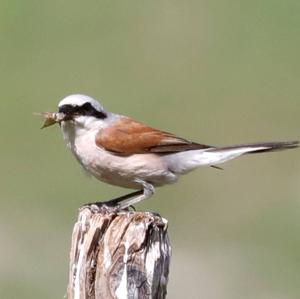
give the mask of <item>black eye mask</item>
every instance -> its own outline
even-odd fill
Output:
[[[92,116],[99,119],[104,119],[108,116],[107,115],[105,112],[99,111],[92,106],[91,103],[88,102],[80,106],[66,105],[59,107],[59,112],[71,116],[81,115],[84,116]]]

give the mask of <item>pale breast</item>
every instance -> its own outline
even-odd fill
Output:
[[[137,154],[125,156],[120,156],[110,152],[96,145],[95,140],[96,132],[89,132],[85,134],[77,135],[74,142],[70,142],[72,151],[82,166],[89,172],[98,179],[107,183],[129,188],[140,188],[139,184],[135,183],[135,179],[139,179],[144,180],[156,186],[172,183],[176,181],[177,177],[174,173],[170,172],[165,162],[159,155],[153,154]]]

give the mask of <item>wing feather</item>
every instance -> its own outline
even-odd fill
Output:
[[[198,149],[212,148],[211,146],[200,144],[178,137],[173,134],[155,129],[127,117],[123,117],[107,128],[100,130],[96,137],[96,142],[97,146],[102,147],[109,151],[123,155],[146,153],[172,153]]]

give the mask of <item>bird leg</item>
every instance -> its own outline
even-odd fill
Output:
[[[149,198],[153,195],[155,190],[153,186],[153,185],[139,179],[137,179],[136,182],[141,184],[143,187],[142,191],[141,189],[140,192],[141,193],[135,192],[133,192],[137,194],[134,194],[132,193],[133,196],[131,196],[126,199],[119,201],[118,205],[120,210],[125,209],[138,203],[139,202]]]
[[[141,184],[143,187],[143,189],[118,197],[108,201],[102,202],[98,202],[86,204],[83,207],[89,206],[87,207],[95,206],[99,208],[103,208],[109,210],[123,210],[131,207],[135,204],[139,202],[152,196],[154,192],[154,187],[150,184],[144,181],[137,179],[136,182]]]

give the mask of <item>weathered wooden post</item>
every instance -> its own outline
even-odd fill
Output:
[[[70,256],[70,266],[68,292],[68,299],[151,299],[161,299],[166,298],[171,249],[167,232],[167,221],[157,214],[146,212],[123,211],[113,212],[98,210],[87,207],[80,210],[78,220],[73,229],[72,242]]]

